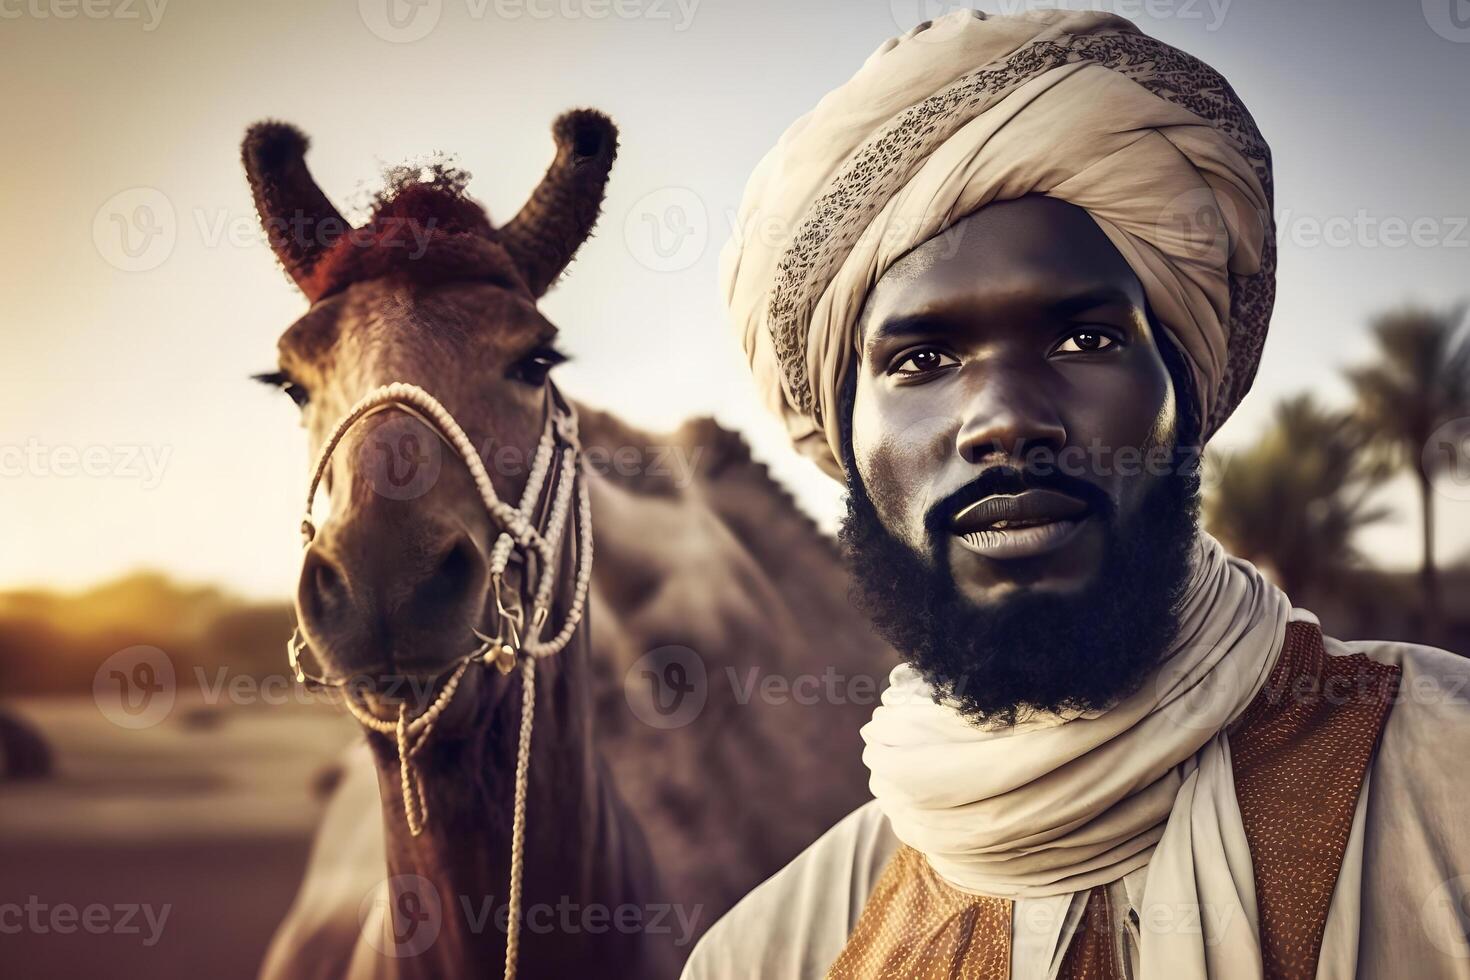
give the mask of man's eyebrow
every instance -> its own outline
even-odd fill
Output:
[[[881,341],[893,338],[923,335],[931,335],[942,329],[942,318],[931,313],[921,313],[895,316],[882,321],[870,334],[867,339],[867,346],[871,347]]]
[[[1067,318],[1106,306],[1133,306],[1134,298],[1118,286],[1105,285],[1080,291],[1048,302],[1043,307],[1046,314],[1059,318]],[[879,323],[867,336],[865,346],[870,347],[888,339],[919,336],[929,336],[946,331],[947,314],[931,311],[927,312],[895,315]]]
[[[1047,305],[1048,312],[1059,317],[1071,317],[1103,306],[1120,305],[1133,306],[1134,298],[1121,288],[1109,285],[1083,291],[1059,299]]]

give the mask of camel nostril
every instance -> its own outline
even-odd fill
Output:
[[[416,590],[416,597],[421,608],[438,609],[460,603],[469,596],[480,592],[485,570],[484,561],[469,537],[459,537],[443,555],[430,575]]]
[[[304,612],[314,621],[318,621],[341,607],[347,597],[346,585],[341,573],[332,561],[317,548],[313,547],[307,552],[301,577],[300,596]]]
[[[314,588],[319,597],[328,600],[333,600],[341,592],[341,584],[339,576],[329,564],[323,562],[316,565],[312,571]]]

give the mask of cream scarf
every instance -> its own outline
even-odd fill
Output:
[[[1144,980],[1189,977],[1260,978],[1259,930],[1251,859],[1236,800],[1229,749],[1224,731],[1263,687],[1280,651],[1291,604],[1248,563],[1228,556],[1212,537],[1200,535],[1176,641],[1159,671],[1142,689],[1106,711],[1035,714],[1014,726],[976,726],[947,704],[935,704],[930,686],[908,664],[895,668],[879,709],[863,731],[872,790],[898,838],[921,852],[943,878],[965,891],[1016,899],[1063,895],[1105,884],[1147,865],[1142,905],[1141,967]]]

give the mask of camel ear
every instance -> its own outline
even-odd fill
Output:
[[[314,300],[308,285],[309,276],[322,255],[349,227],[312,178],[303,158],[310,143],[301,131],[286,123],[267,121],[253,125],[247,132],[242,145],[242,159],[260,219],[274,252],[296,284]]]
[[[617,129],[608,117],[594,109],[578,109],[559,116],[552,129],[558,151],[542,181],[518,214],[498,231],[500,241],[515,262],[533,295],[541,296],[566,267],[590,233],[601,210],[607,179],[617,152]]]

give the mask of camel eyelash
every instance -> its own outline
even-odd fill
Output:
[[[277,388],[284,392],[300,407],[305,407],[309,398],[306,389],[283,371],[277,371],[251,375],[252,379],[263,384]]]

